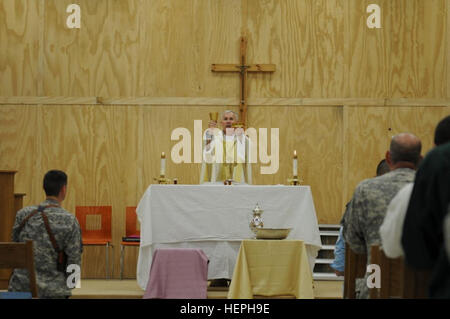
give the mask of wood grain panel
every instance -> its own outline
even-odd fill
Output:
[[[273,63],[277,65],[277,71],[271,75],[256,74],[249,76],[249,97],[346,97],[348,93],[345,62],[345,9],[346,1],[337,0],[313,1],[308,0],[272,1],[244,0],[248,2],[248,30],[249,34],[248,55],[248,61],[252,63]]]
[[[447,26],[446,35],[446,50],[447,54],[446,67],[447,71],[446,74],[447,98],[450,98],[450,0],[446,0],[446,7],[447,17],[446,22]]]
[[[98,105],[159,106],[207,106],[211,107],[222,106],[239,106],[239,98],[214,98],[192,97],[158,97],[156,98],[148,97],[48,97],[44,96],[40,97],[33,96],[5,97],[0,97],[0,105]],[[277,105],[284,106],[332,106],[353,105],[376,106],[445,106],[450,105],[450,98],[435,99],[431,98],[425,99],[395,98],[250,98],[248,101],[248,106],[273,106]]]
[[[386,23],[386,30],[389,34],[389,41],[386,46],[389,57],[389,97],[400,97],[423,98],[429,97],[438,98],[446,96],[447,83],[445,66],[446,46],[446,27],[445,2],[441,0],[422,1],[418,0],[396,0],[389,2],[388,9],[390,14]]]
[[[115,174],[115,168],[111,161],[115,158],[114,148],[111,144],[114,128],[113,115],[110,107],[88,106],[61,106],[43,106],[39,115],[39,122],[49,124],[41,127],[42,143],[42,157],[40,161],[41,169],[40,176],[50,169],[60,169],[66,172],[68,176],[68,192],[63,206],[74,214],[76,206],[114,205],[118,197],[117,187],[120,181]],[[102,278],[104,274],[104,247],[87,247],[83,254],[83,259],[90,261],[82,265],[84,274],[90,278]],[[113,244],[117,243],[117,229],[113,226],[112,230]],[[116,217],[117,212],[113,210],[113,221]]]
[[[288,178],[292,178],[292,152],[297,149],[299,173],[304,185],[310,185],[313,193],[316,211],[319,223],[337,223],[342,210],[341,196],[342,174],[342,107],[294,107],[285,106],[281,107],[272,107],[254,108],[249,114],[250,123],[257,128],[279,128],[280,142],[280,169],[275,175],[261,175],[260,171],[261,163],[256,164],[253,170],[255,183],[260,184],[286,184]]]
[[[28,194],[35,194],[34,200],[38,200],[43,199],[42,179],[37,172],[41,157],[41,150],[39,146],[40,135],[38,117],[38,107],[34,106],[0,106],[0,169],[7,170],[17,170],[15,177],[15,184],[14,191],[18,193],[26,193],[24,204],[28,205],[32,200]],[[35,177],[39,179],[40,183],[34,183]]]
[[[98,215],[87,215],[86,218],[86,230],[100,230],[102,225],[102,216]]]
[[[391,14],[389,8],[389,1],[381,0],[376,2],[381,8],[381,29],[369,29],[367,26],[367,18],[370,14],[366,12],[367,6],[375,2],[369,0],[349,0],[349,6],[347,14],[349,33],[348,39],[349,45],[349,50],[347,56],[349,68],[349,95],[352,97],[386,97],[388,90],[388,66],[390,54],[387,47],[387,42],[390,38],[389,28],[387,24],[388,18]]]
[[[0,96],[22,96],[37,95],[41,94],[39,87],[40,81],[42,80],[39,67],[40,51],[41,44],[40,39],[41,30],[38,17],[42,16],[41,7],[42,0],[1,0],[0,6]]]
[[[250,79],[250,97],[381,97],[444,98],[449,90],[446,60],[450,51],[445,49],[449,40],[447,0],[381,0],[377,3],[382,7],[382,29],[368,29],[365,24],[369,0],[323,0],[257,1],[253,0],[213,1],[118,0],[78,1],[82,9],[82,29],[68,29],[65,24],[68,14],[64,11],[71,0],[3,0],[0,9],[2,42],[0,95],[7,96],[45,95],[54,96],[174,96],[233,97],[238,90],[238,80],[235,74],[212,74],[209,69],[211,63],[233,63],[237,62],[238,40],[242,29],[249,34],[249,61],[273,62],[279,66],[273,75],[253,75]]]
[[[109,173],[115,184],[110,186],[110,201],[113,207],[113,244],[115,248],[115,265],[114,269],[116,279],[119,275],[120,268],[120,241],[125,235],[126,206],[137,206],[142,195],[150,182],[143,178],[143,172],[152,159],[145,159],[143,150],[146,146],[144,130],[145,116],[143,107],[119,106],[121,107],[111,107],[108,111],[112,113],[111,120],[111,125],[108,130],[108,141],[109,165],[111,169]],[[125,254],[124,264],[126,269],[133,268],[135,273],[136,267],[129,264],[135,264],[134,255]]]
[[[345,143],[347,147],[347,152],[344,159],[347,163],[348,167],[347,174],[347,198],[344,198],[345,203],[349,201],[357,184],[364,179],[376,176],[376,167],[380,160],[384,158],[385,154],[389,147],[390,139],[393,134],[388,123],[387,113],[390,108],[381,107],[377,108],[361,107],[348,107],[348,119],[346,129],[347,130]]]
[[[131,278],[136,278],[137,268],[137,264],[139,253],[139,247],[131,246],[126,246],[124,250],[124,262],[123,277],[124,279]]]
[[[97,278],[106,279],[106,269],[105,271],[106,257],[105,246],[84,246],[83,251],[81,263],[81,279],[95,279]],[[112,256],[112,250],[113,249],[109,248],[109,259],[111,262]],[[115,246],[114,255],[117,255],[119,250]],[[114,264],[114,272],[117,272],[116,268],[116,264]],[[110,262],[110,268],[112,265]],[[109,269],[112,271],[112,268]]]
[[[17,194],[16,192],[14,195],[14,211],[16,212],[23,208],[23,199],[26,195],[27,194],[21,193]]]
[[[142,57],[145,62],[145,96],[170,96],[174,97],[187,96],[200,96],[231,97],[238,96],[239,88],[238,76],[234,74],[213,74],[210,69],[212,63],[238,63],[241,16],[241,0],[229,0],[207,1],[202,0],[188,1],[166,0],[145,1],[144,11],[148,14],[144,27],[146,36],[143,43],[145,53]]]
[[[69,182],[68,191],[68,201],[76,203],[70,208],[73,212],[75,205],[107,205],[110,199],[108,187],[114,184],[110,173],[112,169],[109,165],[109,158],[105,155],[110,153],[108,141],[108,128],[113,125],[108,107],[88,106],[55,106],[43,106],[39,115],[39,122],[49,124],[41,126],[43,142],[41,146],[42,152],[41,165],[43,174],[50,169],[60,169],[72,174],[68,178]],[[71,190],[70,184],[74,185]]]
[[[450,114],[450,106],[444,107],[415,107],[413,108],[404,106],[392,107],[372,107],[357,106],[353,107],[348,107],[348,122],[346,126],[347,133],[345,143],[348,151],[343,160],[348,162],[347,193],[347,197],[343,201],[348,201],[351,197],[356,186],[360,182],[364,179],[375,176],[376,168],[379,161],[385,157],[385,153],[389,148],[391,137],[396,134],[403,132],[409,132],[414,134],[420,138],[422,142],[422,155],[426,154],[433,146],[434,131],[437,124],[441,119]]]
[[[241,29],[247,30],[249,38],[249,61],[273,62],[280,66],[274,75],[253,75],[254,80],[250,79],[250,97],[286,96],[291,97],[382,97],[445,97],[449,89],[446,63],[448,35],[446,0],[399,0],[378,2],[382,8],[382,29],[369,29],[364,25],[368,14],[365,10],[370,1],[347,0],[317,1],[306,0],[276,1],[235,0],[231,1],[194,1],[188,2],[155,0],[151,1],[137,0],[123,1],[117,0],[79,1],[82,11],[82,28],[69,30],[65,25],[69,0],[4,0],[0,12],[3,17],[0,32],[5,35],[3,45],[1,95],[114,96],[211,96],[230,97],[236,95],[239,82],[234,74],[210,74],[209,65],[215,62],[237,62],[238,40]]]
[[[140,56],[140,32],[142,5],[142,0],[98,0],[94,1],[84,0],[77,1],[81,11],[81,29],[67,29],[66,20],[69,15],[66,11],[67,6],[74,2],[70,0],[45,0],[45,11],[44,84],[44,95],[55,96],[106,96],[143,95],[142,68]]]

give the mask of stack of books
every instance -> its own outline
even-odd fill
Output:
[[[122,241],[127,242],[140,242],[140,236],[130,236],[126,237],[122,237]]]

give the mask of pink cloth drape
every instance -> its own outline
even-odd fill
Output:
[[[149,279],[143,299],[155,298],[168,299],[207,299],[207,293],[208,258],[201,249],[178,248],[172,249],[156,249],[153,254],[152,262]]]

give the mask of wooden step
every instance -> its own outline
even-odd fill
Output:
[[[338,276],[334,273],[314,273],[313,275],[313,279],[316,280],[328,280],[339,281],[343,281],[344,279],[344,277],[342,276]]]
[[[315,260],[315,264],[332,264],[334,261],[334,259],[319,259],[319,258]]]
[[[321,237],[322,236],[329,236],[338,237],[339,235],[339,231],[319,231]]]
[[[313,271],[313,279],[320,281],[342,281],[344,277],[339,277],[335,274],[333,269],[331,265],[334,261],[334,256],[335,244],[338,238],[341,225],[333,224],[319,224],[319,231],[321,238],[322,244],[321,248],[318,253]]]
[[[336,224],[320,224],[318,225],[319,229],[329,228],[334,229],[336,229],[338,232],[339,230],[341,226],[342,225]]]

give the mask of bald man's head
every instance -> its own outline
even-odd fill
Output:
[[[414,135],[410,133],[400,133],[392,138],[390,146],[390,159],[391,163],[395,165],[400,162],[408,162],[413,164],[417,166],[421,158],[421,142],[419,138]]]

